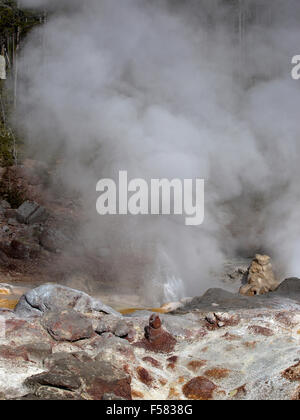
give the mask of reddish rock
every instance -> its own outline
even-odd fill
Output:
[[[145,338],[141,341],[133,345],[143,348],[150,351],[161,353],[169,353],[173,351],[177,342],[177,340],[170,334],[161,327],[157,328],[161,323],[159,316],[153,313],[149,320],[149,325],[145,327]]]
[[[173,356],[169,358],[168,357],[167,362],[169,362],[169,364],[167,366],[168,369],[175,369],[177,361],[178,361],[178,356]]]
[[[178,356],[174,355],[175,356],[172,356],[166,360],[169,362],[172,363],[177,363],[178,359]]]
[[[110,364],[101,360],[100,356],[94,359],[90,358],[86,353],[58,353],[50,357],[45,363],[45,367],[48,367],[49,371],[38,375],[34,375],[25,381],[25,385],[29,387],[34,395],[40,395],[43,389],[50,387],[55,390],[66,390],[71,392],[71,398],[69,394],[67,399],[78,399],[80,398],[92,400],[102,400],[105,394],[112,394],[127,400],[131,399],[131,378],[122,370],[118,370]]]
[[[230,372],[230,370],[222,368],[213,368],[206,371],[205,371],[204,375],[214,379],[222,379],[227,378]]]
[[[152,386],[151,385],[153,381],[153,377],[151,375],[146,369],[142,367],[138,367],[137,369],[137,373],[139,380],[143,383],[148,386]]]
[[[149,326],[154,329],[160,329],[162,327],[162,323],[159,316],[156,314],[152,314],[149,320]]]
[[[8,342],[17,346],[34,343],[45,343],[52,344],[53,340],[40,324],[39,319],[32,319],[27,321],[18,319],[7,319],[5,325],[6,338]]]
[[[28,361],[36,363],[41,362],[48,356],[52,353],[52,348],[50,344],[44,343],[32,343],[21,346],[16,347],[4,345],[0,346],[0,358],[10,360],[19,360]]]
[[[161,366],[160,362],[159,362],[155,359],[149,356],[148,356],[141,359],[145,362],[146,362],[150,363],[153,367],[157,368],[161,368]]]
[[[26,350],[25,351],[24,347],[18,347],[14,348],[9,346],[3,345],[1,346],[0,347],[0,357],[1,359],[14,360],[20,360],[28,361],[28,356]]]
[[[45,314],[41,320],[41,324],[56,341],[68,341],[73,342],[78,341],[84,339],[91,338],[94,333],[91,321],[85,317],[81,314],[71,309],[58,312],[50,312]]]
[[[275,332],[268,328],[255,325],[251,325],[253,326],[249,326],[248,329],[249,331],[257,335],[262,335],[268,337],[273,336]]]
[[[190,362],[189,362],[187,366],[190,371],[196,372],[201,368],[206,365],[207,361],[205,360],[195,360]]]
[[[183,386],[183,392],[186,398],[194,400],[212,400],[213,398],[213,393],[217,388],[217,386],[212,382],[206,378],[204,377],[199,376],[199,377],[194,378]]]
[[[283,372],[283,377],[288,380],[291,381],[300,381],[300,362],[298,362],[298,363],[291,367],[287,369]]]

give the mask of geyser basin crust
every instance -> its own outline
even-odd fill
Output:
[[[154,314],[149,318],[149,312],[138,312],[126,317],[92,309],[85,305],[74,306],[73,296],[82,297],[81,291],[58,289],[73,299],[64,299],[65,309],[57,307],[57,297],[49,292],[50,285],[30,291],[23,297],[34,297],[34,303],[40,314],[26,311],[24,319],[19,307],[15,312],[0,310],[0,324],[5,334],[0,337],[0,392],[2,399],[63,399],[67,400],[88,399],[126,399],[212,399],[216,400],[257,399],[296,399],[298,383],[294,373],[298,370],[294,360],[299,358],[300,330],[300,297],[299,278],[285,281],[276,293],[252,298],[231,294],[220,289],[213,289],[189,303],[176,315]],[[89,296],[84,295],[85,302],[93,302]],[[62,286],[52,284],[53,291]],[[48,308],[44,314],[41,310],[46,304]],[[289,299],[291,290],[296,299]],[[227,312],[222,312],[223,305],[227,305]],[[48,290],[46,299],[44,290]]]

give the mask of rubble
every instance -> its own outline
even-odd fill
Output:
[[[45,400],[116,399],[198,399],[202,400],[297,399],[299,395],[300,323],[300,302],[282,295],[298,288],[295,278],[284,282],[281,290],[269,295],[253,298],[236,295],[237,301],[243,300],[245,307],[235,302],[235,296],[219,289],[209,291],[202,296],[187,302],[179,314],[152,314],[149,319],[147,312],[129,316],[94,310],[100,303],[84,293],[57,285],[46,285],[26,293],[15,311],[0,311],[0,324],[4,333],[0,338],[0,393],[3,399]],[[213,309],[212,303],[219,302],[219,309],[224,303],[220,299],[226,299],[227,311]],[[11,293],[11,286],[5,283],[1,286],[4,293]],[[257,298],[259,303],[251,306],[250,301],[255,302]],[[28,305],[24,311],[24,301]]]

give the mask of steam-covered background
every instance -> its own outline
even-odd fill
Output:
[[[299,178],[300,125],[299,120],[300,84],[291,79],[291,58],[300,50],[300,3],[296,0],[188,0],[184,1],[150,0],[44,0],[22,0],[23,5],[46,7],[50,12],[47,24],[31,34],[22,53],[19,122],[34,153],[49,160],[63,151],[65,158],[61,176],[69,188],[79,190],[88,220],[81,224],[82,237],[91,249],[96,249],[117,267],[117,281],[122,284],[124,273],[143,284],[145,292],[152,299],[170,299],[199,293],[216,284],[210,272],[220,270],[225,258],[240,254],[251,256],[257,251],[269,252],[286,275],[300,275],[300,235]],[[128,170],[130,177],[155,178],[206,178],[206,221],[200,228],[187,227],[177,219],[162,217],[99,217],[96,212],[96,183],[102,177],[116,177],[119,170]],[[138,260],[143,262],[138,272],[134,263]]]

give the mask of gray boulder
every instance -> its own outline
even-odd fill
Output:
[[[95,331],[100,334],[106,333],[109,332],[113,334],[118,337],[125,337],[129,334],[130,330],[132,327],[129,322],[124,319],[120,320],[120,318],[119,317],[111,316],[107,316],[102,319],[99,322],[97,326]]]
[[[85,293],[66,287],[56,284],[51,284],[49,283],[36,288],[23,295],[15,309],[15,313],[19,316],[42,316],[44,312],[53,311],[59,311],[65,309],[72,309],[80,313],[84,313],[101,312],[114,315],[119,317],[123,316],[121,314],[110,307],[105,305],[100,301],[91,297]]]
[[[72,239],[71,235],[67,236],[63,231],[55,228],[48,228],[43,231],[40,237],[40,245],[45,249],[48,251],[53,252],[58,252],[70,247],[72,243]]]
[[[48,214],[46,210],[43,206],[41,206],[35,202],[27,201],[25,201],[17,210],[16,215],[17,219],[20,223],[29,224],[37,224],[45,222],[48,218]]]

